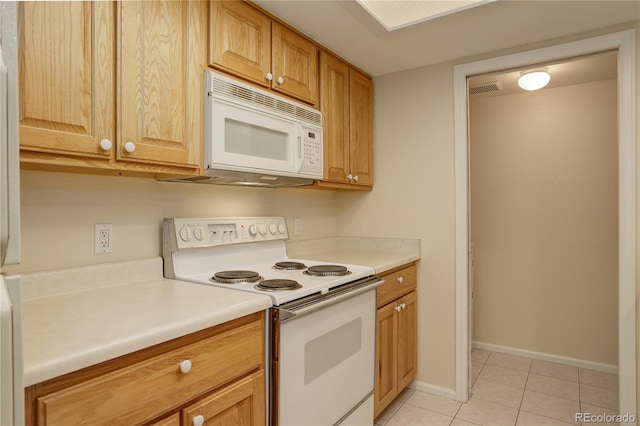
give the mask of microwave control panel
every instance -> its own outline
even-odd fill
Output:
[[[302,145],[302,165],[301,172],[307,174],[319,175],[321,178],[323,173],[323,144],[322,131],[309,129],[304,129],[304,133]]]

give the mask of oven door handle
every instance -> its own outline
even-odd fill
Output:
[[[372,276],[335,288],[324,294],[317,294],[306,297],[300,300],[283,305],[277,308],[279,312],[279,320],[282,322],[303,316],[360,294],[374,289],[386,281],[376,276]]]

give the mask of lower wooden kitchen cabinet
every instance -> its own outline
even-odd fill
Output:
[[[28,387],[25,391],[26,421],[27,425],[124,425],[143,424],[159,426],[204,424],[209,425],[264,425],[266,418],[264,355],[264,313],[256,313],[192,334]]]
[[[417,375],[417,284],[415,263],[391,271],[381,276],[386,282],[379,287],[377,292],[376,341],[376,370],[374,402],[374,416],[377,417],[402,391]]]

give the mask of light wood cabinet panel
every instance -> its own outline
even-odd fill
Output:
[[[76,424],[108,425],[117,424],[141,424],[161,418],[152,424],[167,426],[176,424],[177,414],[181,417],[179,407],[194,404],[200,405],[208,395],[220,396],[225,404],[230,405],[230,396],[235,397],[239,408],[247,398],[239,400],[235,384],[246,390],[245,383],[251,382],[252,392],[249,402],[254,414],[265,410],[264,382],[264,321],[262,312],[232,321],[198,333],[198,337],[188,336],[108,362],[27,388],[25,396],[27,424],[46,425],[50,426]],[[179,364],[186,359],[191,362],[190,370],[182,372]],[[257,374],[262,378],[261,382],[253,381]],[[126,362],[129,357],[134,362]],[[264,413],[260,418],[264,421]]]
[[[318,54],[319,50],[312,42],[280,24],[272,22],[272,70],[273,78],[272,85],[273,89],[310,103],[314,105],[318,103]]]
[[[395,299],[381,307],[377,311],[376,346],[376,363],[377,367],[374,397],[374,416],[377,417],[415,378],[417,374],[417,297],[415,277],[415,263],[387,273],[381,277],[387,281],[378,290],[391,285],[390,290],[383,292],[382,300],[388,300],[389,295],[398,295]],[[400,277],[407,278],[408,286],[393,280]],[[400,288],[402,293],[398,294]]]
[[[376,417],[389,405],[398,394],[397,381],[397,317],[395,309],[395,304],[390,304],[377,310],[376,321],[377,319],[376,348],[376,368],[377,370],[375,382],[374,415]]]
[[[181,424],[180,419],[180,415],[179,413],[175,413],[169,417],[153,422],[146,426],[180,426]]]
[[[373,83],[369,78],[358,72],[352,69],[350,73],[350,138],[351,142],[350,171],[354,178],[354,184],[366,186],[373,186]]]
[[[411,265],[403,267],[397,270],[393,270],[385,273],[382,277],[386,282],[377,288],[377,307],[381,307],[407,294],[416,289],[417,283],[417,269],[415,264],[411,264]]]
[[[370,189],[373,184],[373,85],[368,77],[352,68],[342,61],[323,51],[320,56],[320,107],[323,114],[325,147],[323,182],[317,186],[331,187],[333,182],[337,188]]]
[[[350,151],[349,136],[349,65],[327,53],[322,51],[320,57],[321,94],[320,107],[323,117],[324,157],[324,180],[339,182],[348,182]]]
[[[21,149],[25,150],[104,158],[112,157],[112,151],[100,149],[100,141],[105,138],[115,143],[114,114],[114,3],[108,2],[18,2],[19,12],[19,31],[20,129]]]
[[[202,114],[202,82],[203,36],[206,32],[206,23],[202,21],[206,16],[206,3],[198,1],[180,2],[167,0],[150,2],[143,1],[118,3],[119,35],[119,72],[120,88],[118,102],[119,133],[117,152],[117,160],[198,166],[203,137]],[[132,153],[124,150],[127,142],[135,143],[135,149]]]
[[[227,426],[231,425],[244,426],[257,426],[264,425],[266,421],[265,404],[265,379],[264,374],[261,370],[213,394],[182,410],[182,424],[187,425],[195,424],[193,419],[202,415],[203,425],[210,426]]]
[[[265,15],[248,4],[241,1],[211,1],[210,26],[209,61],[212,66],[250,80],[266,87],[270,87],[270,82],[265,77],[271,70],[271,20]]]
[[[398,352],[397,356],[398,374],[398,389],[403,389],[416,377],[417,371],[417,301],[416,292],[414,291],[397,301],[401,309],[398,313]]]
[[[277,22],[260,10],[243,1],[216,1],[211,1],[210,16],[209,65],[301,101],[314,105],[318,105],[318,59],[319,49],[311,40]]]

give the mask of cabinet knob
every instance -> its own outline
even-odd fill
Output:
[[[403,302],[400,306],[402,310],[403,308],[403,311],[406,307],[406,304],[404,303]]]
[[[394,309],[398,312],[400,312],[402,308],[400,307],[402,306],[396,306]]]
[[[359,176],[357,175],[354,176],[354,181],[357,182],[358,182],[359,178]]]
[[[192,422],[193,426],[203,426],[204,422],[204,416],[202,415],[197,415],[192,418]]]
[[[124,144],[124,150],[129,153],[133,153],[136,149],[136,147],[134,143],[130,141],[129,141]]]
[[[272,73],[268,72],[265,76],[266,80],[271,81],[273,80],[273,76]]]
[[[353,178],[352,174],[348,174],[347,177],[348,180],[351,181],[353,180]]]
[[[192,367],[192,362],[189,360],[185,360],[179,363],[179,365],[180,371],[184,374],[185,374],[189,373]]]
[[[403,277],[401,276],[397,278],[397,280],[399,283],[403,283]]]
[[[106,151],[110,150],[112,148],[112,144],[111,140],[107,139],[102,139],[100,142],[100,148]]]
[[[282,84],[284,83],[284,80],[282,76],[281,76],[277,78],[276,82],[281,85]]]

